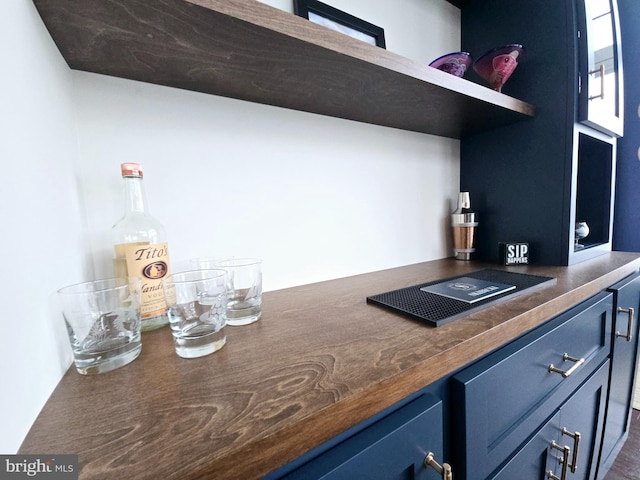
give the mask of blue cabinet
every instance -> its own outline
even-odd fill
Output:
[[[628,435],[637,369],[638,342],[640,331],[637,316],[640,311],[640,275],[634,275],[609,288],[614,294],[614,324],[612,342],[612,355],[611,370],[604,436],[601,457],[601,469],[599,478],[604,477],[622,446]]]
[[[319,447],[295,462],[269,475],[268,479],[449,480],[551,480],[601,480],[627,437],[638,353],[639,324],[634,317],[640,309],[640,273],[636,274],[599,293],[462,369],[422,389],[411,398],[333,441]],[[432,466],[424,464],[428,455],[432,460]]]
[[[527,441],[497,474],[488,477],[494,480],[540,480],[551,478],[549,473],[559,478],[569,478],[573,480],[590,480],[595,478],[600,440],[601,427],[604,414],[605,396],[608,378],[609,361],[605,361],[596,371],[559,409],[554,415],[537,430],[532,439]]]
[[[519,479],[523,480],[530,479],[540,480],[546,472],[552,471],[556,471],[558,463],[551,446],[555,443],[558,446],[558,432],[560,431],[559,414],[556,414],[536,432],[531,440],[527,442],[515,456],[502,468],[493,476],[493,480],[510,480]]]
[[[640,176],[640,83],[638,79],[640,75],[640,57],[637,53],[637,47],[623,48],[622,54],[624,63],[625,106],[624,111],[624,136],[617,140],[617,153],[615,198],[615,228],[613,234],[613,250],[640,252],[640,218],[637,207],[640,203],[640,190],[637,184],[637,180]],[[618,0],[620,18],[621,36],[623,45],[640,46],[640,8],[638,8],[638,0]]]
[[[604,254],[612,249],[616,145],[615,136],[621,133],[623,94],[619,40],[615,27],[617,15],[616,0],[568,0],[564,1],[530,0],[515,2],[511,0],[469,1],[462,9],[462,49],[477,55],[492,47],[516,42],[524,45],[526,52],[518,66],[503,88],[504,94],[516,96],[539,106],[536,117],[524,123],[461,138],[460,189],[470,192],[472,203],[481,220],[476,232],[476,254],[478,258],[499,262],[500,242],[528,242],[530,263],[546,265],[570,265]],[[609,25],[608,46],[600,46],[599,25]],[[590,231],[585,239],[576,238],[576,224],[586,222]]]
[[[448,468],[442,459],[443,451],[443,420],[442,401],[429,394],[425,394],[380,420],[292,472],[280,478],[288,479],[363,480],[435,480],[445,478],[437,471],[437,467]],[[434,466],[425,466],[425,459],[431,452]]]
[[[569,475],[566,477],[572,480],[592,480],[596,478],[605,411],[607,389],[609,377],[609,359],[594,372],[593,374],[562,406],[559,411],[560,428],[558,432],[560,437],[558,443],[563,448],[568,447]],[[556,474],[562,471],[564,463],[558,462],[554,470]],[[559,449],[551,449],[558,453]]]
[[[612,294],[603,292],[566,312],[545,325],[520,338],[452,377],[452,395],[453,409],[464,413],[454,417],[454,441],[458,446],[453,450],[460,453],[455,459],[456,472],[468,480],[484,480],[512,456],[517,450],[567,399],[608,357],[610,351]]]

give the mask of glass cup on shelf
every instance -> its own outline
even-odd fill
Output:
[[[128,364],[138,357],[141,351],[140,282],[137,278],[123,278],[119,277],[86,282],[64,287],[58,290],[58,296],[60,300],[77,371],[81,374],[92,374],[108,372]]]
[[[228,289],[227,322],[229,326],[239,326],[251,324],[260,319],[262,314],[262,260],[257,258],[232,258],[215,262],[216,268],[223,268],[228,273]]]
[[[163,280],[165,297],[169,311],[169,320],[177,355],[184,358],[195,358],[211,354],[222,348],[226,343],[226,334],[224,330],[226,325],[227,295],[227,274],[225,270],[219,269],[203,269],[174,273]]]

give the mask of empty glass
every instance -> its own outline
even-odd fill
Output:
[[[174,273],[163,280],[165,296],[167,302],[170,325],[172,331],[176,353],[182,358],[195,358],[210,354],[222,348],[226,342],[226,336],[224,329],[226,322],[227,298],[227,276],[226,271],[219,269],[207,269]]]
[[[58,292],[77,371],[82,374],[104,373],[126,365],[139,356],[141,350],[140,321],[140,283],[138,279],[116,278],[109,278],[77,284],[61,288]]]
[[[261,318],[262,290],[262,277],[261,260],[256,258],[234,258],[215,262],[216,267],[226,270],[228,274],[228,288],[227,323],[232,326],[238,326],[250,324]]]

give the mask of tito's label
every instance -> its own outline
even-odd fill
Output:
[[[116,259],[124,259],[128,275],[140,278],[141,282],[141,318],[145,319],[163,314],[167,309],[163,288],[162,279],[169,274],[170,267],[168,247],[168,243],[151,244],[129,243],[115,245]]]

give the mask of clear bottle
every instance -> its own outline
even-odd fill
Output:
[[[145,208],[146,202],[143,185],[143,174],[141,166],[136,163],[122,163],[121,168],[124,187],[124,215],[112,228],[115,253],[114,270],[116,276],[129,276],[141,278],[142,286],[141,315],[141,331],[150,331],[168,324],[168,317],[162,282],[162,278],[169,274],[170,268],[169,253],[165,230],[160,222],[148,214]]]

